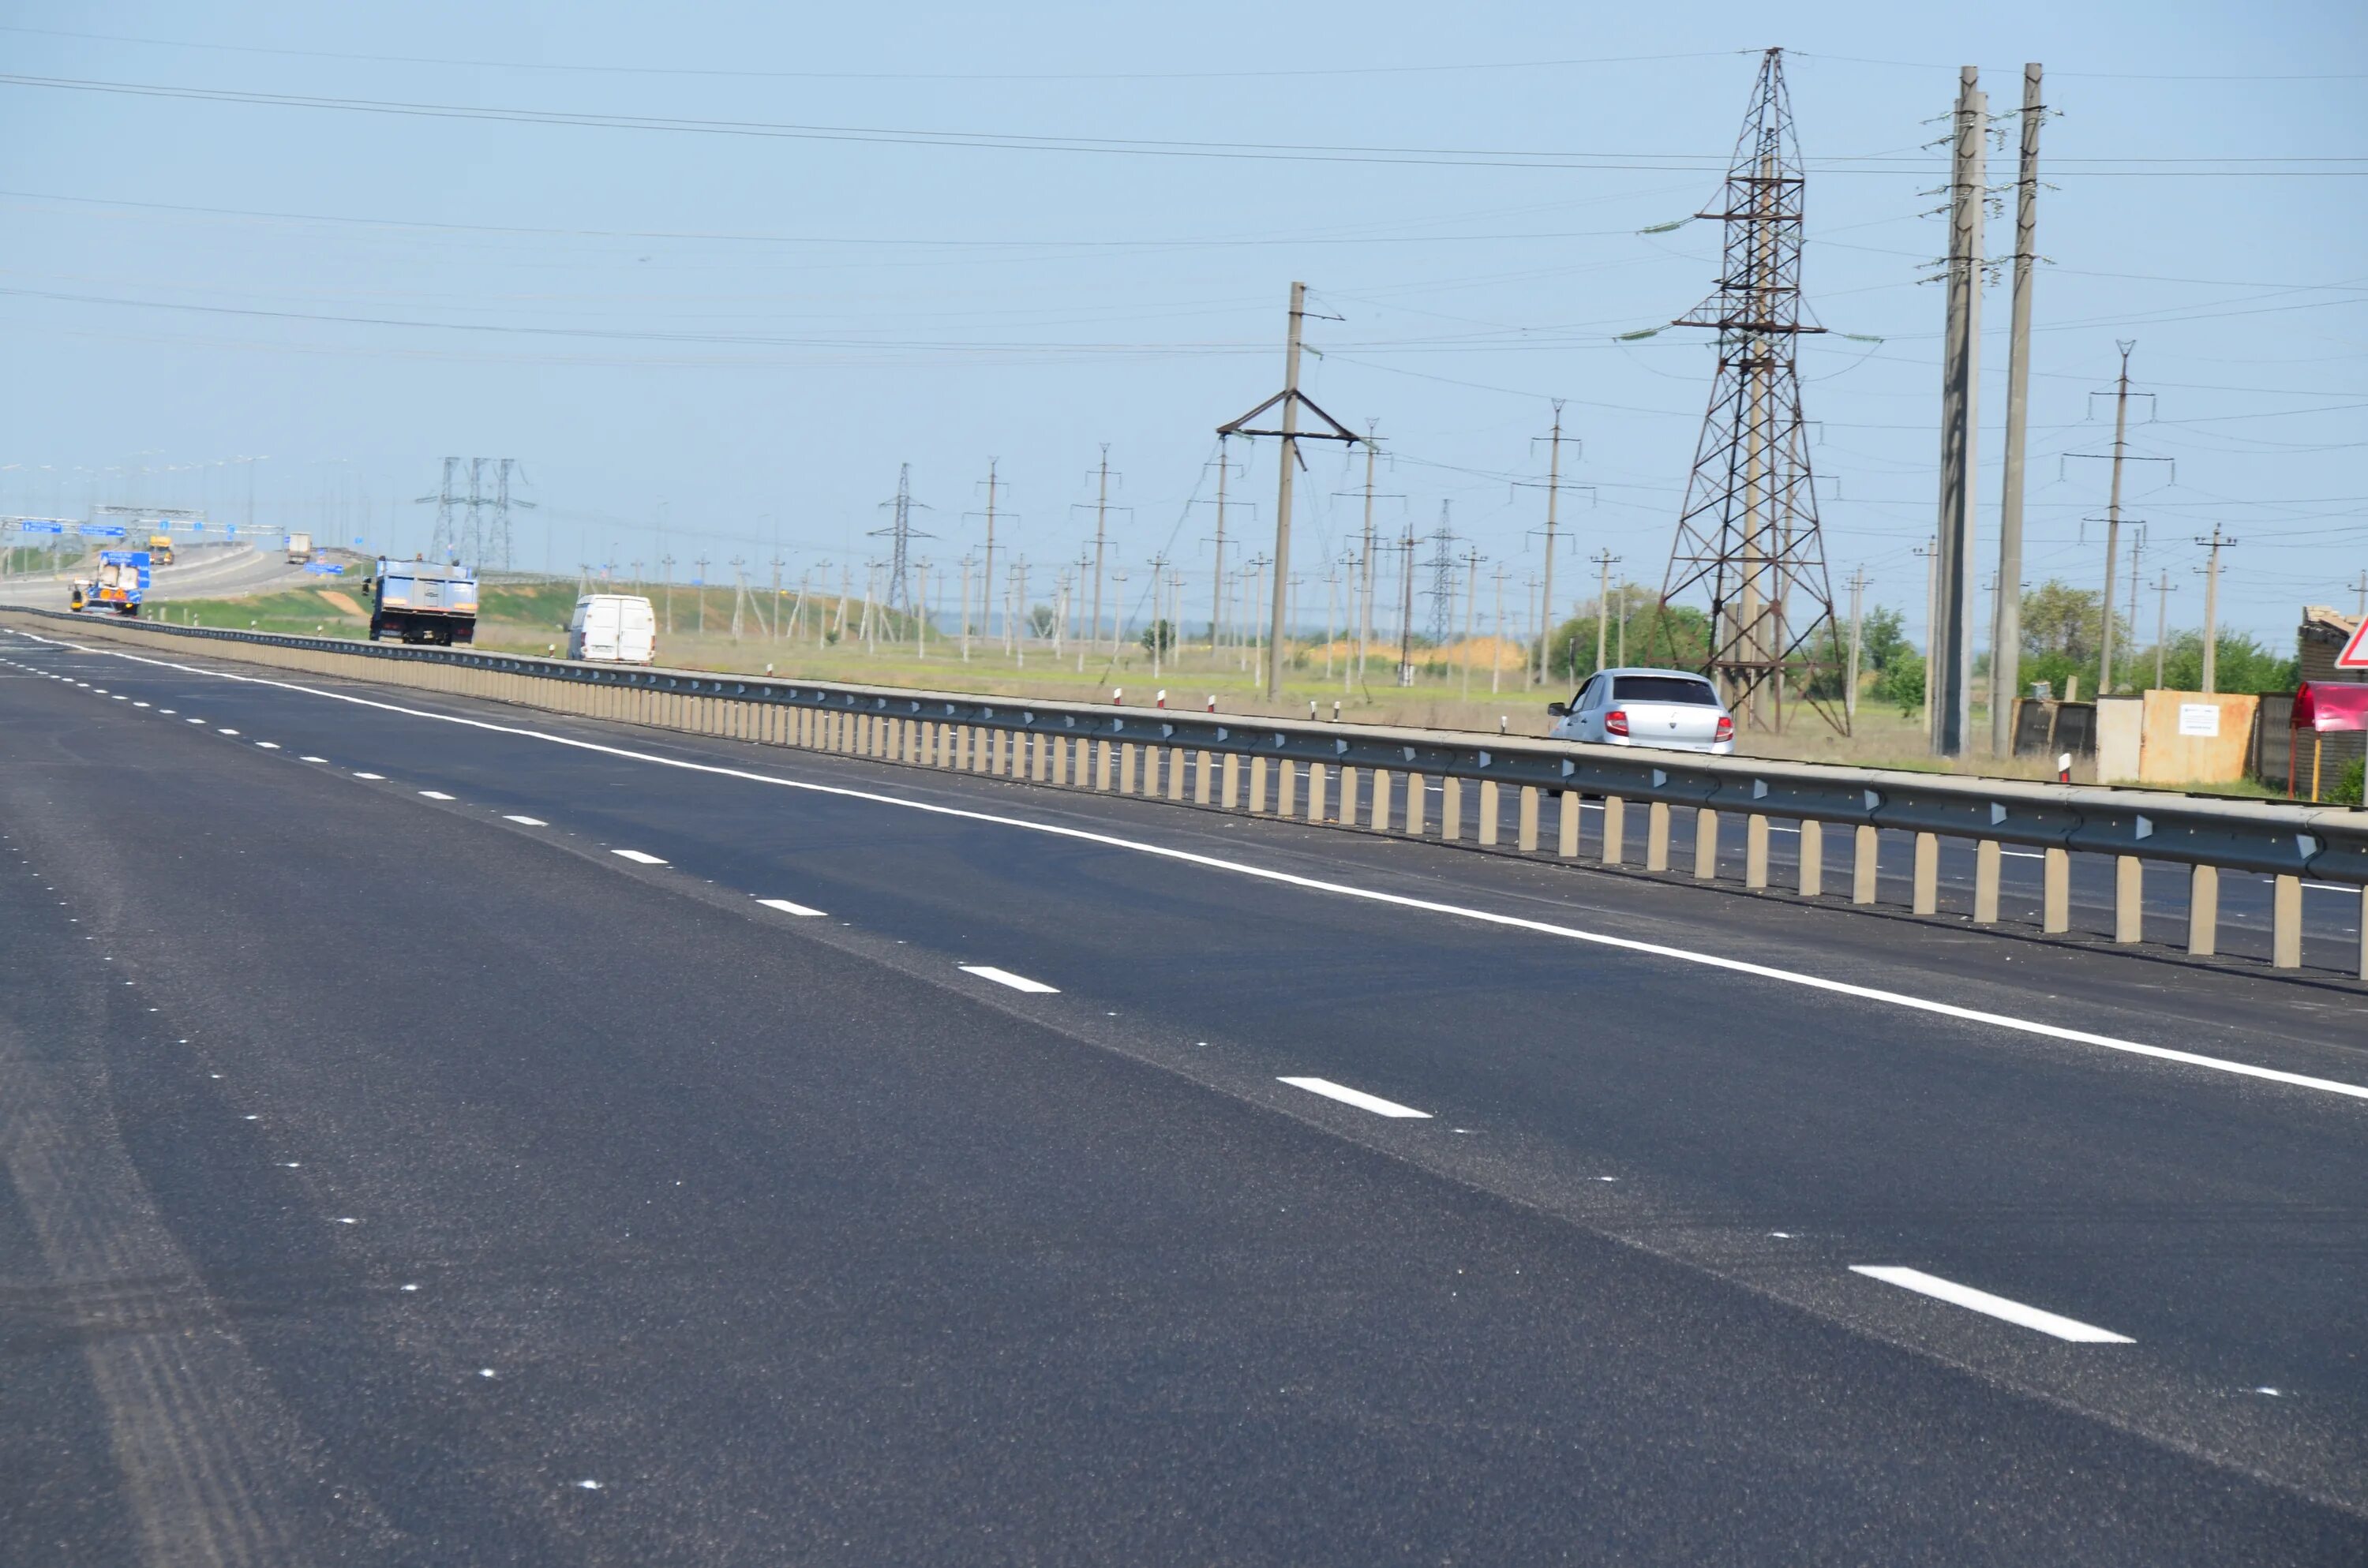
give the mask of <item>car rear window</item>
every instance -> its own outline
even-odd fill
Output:
[[[1645,675],[1615,676],[1615,700],[1716,706],[1718,700],[1713,688],[1704,681],[1686,677]]]

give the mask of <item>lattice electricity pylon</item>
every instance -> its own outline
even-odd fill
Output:
[[[442,479],[438,493],[416,498],[414,504],[435,505],[438,508],[427,555],[441,562],[455,547],[453,510],[464,499],[456,493],[456,482],[459,466],[463,460],[456,456],[443,458]]]
[[[909,540],[936,537],[912,530],[911,513],[916,506],[929,510],[926,504],[915,502],[909,494],[909,463],[900,464],[898,490],[893,500],[879,504],[884,507],[894,507],[892,526],[873,531],[867,537],[890,537],[893,544],[884,603],[889,609],[910,613],[915,608],[907,580]]]
[[[1827,330],[1804,319],[1800,288],[1804,179],[1778,49],[1767,50],[1717,210],[1695,214],[1725,224],[1723,267],[1715,293],[1672,325],[1712,327],[1717,335],[1718,367],[1665,578],[1655,643],[1670,662],[1678,656],[1670,608],[1677,599],[1707,584],[1711,608],[1707,652],[1699,667],[1717,681],[1739,721],[1757,728],[1782,730],[1787,695],[1804,697],[1839,732],[1850,726],[1839,692],[1819,691],[1817,677],[1839,668],[1835,610],[1818,521],[1795,360],[1797,336]]]

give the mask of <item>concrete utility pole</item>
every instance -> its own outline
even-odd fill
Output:
[[[1281,437],[1272,602],[1269,627],[1274,655],[1266,662],[1264,686],[1269,700],[1280,699],[1291,580],[1289,553],[1294,475],[1301,461],[1297,444],[1303,439],[1337,440],[1352,444],[1360,439],[1307,398],[1299,386],[1306,289],[1304,281],[1292,284],[1287,332],[1284,389],[1239,418],[1220,426],[1217,434],[1272,435]],[[1280,429],[1254,429],[1249,422],[1279,404],[1282,413]],[[1303,407],[1321,422],[1321,427],[1302,432],[1298,417]]]
[[[2114,439],[2112,449],[2107,526],[2107,544],[2103,592],[2101,596],[2100,669],[2098,694],[2100,698],[2111,693],[2114,632],[2113,600],[2121,520],[2120,516],[2126,435],[2126,414],[2129,392],[2128,360],[2135,340],[2125,340],[2117,344],[2123,363],[2117,383]]]
[[[2165,567],[2156,586],[2157,593],[2157,632],[2156,645],[2157,657],[2154,687],[2159,689],[2163,688],[2167,631],[2167,597],[2169,593],[2176,590]]]
[[[1961,89],[1955,110],[1948,259],[1941,455],[1941,496],[1936,562],[1935,617],[1927,672],[1932,720],[1929,744],[1934,756],[1957,756],[1964,751],[1970,728],[1975,578],[1971,564],[1975,540],[1980,304],[1983,280],[1986,187],[1987,98],[1978,87],[1976,67],[1961,69]]]
[[[1463,653],[1462,676],[1462,696],[1467,699],[1470,694],[1471,664],[1474,653],[1474,612],[1476,608],[1477,565],[1486,559],[1478,552],[1475,545],[1467,546],[1465,569],[1467,594],[1467,604],[1463,628]]]
[[[993,593],[995,540],[998,483],[998,460],[991,458],[985,513],[985,534],[981,580],[982,637],[991,637],[994,630],[988,624],[987,596]],[[1012,628],[1009,616],[1007,612],[1004,627],[1005,653],[1011,652]]]
[[[974,557],[966,552],[960,562],[961,573],[961,656],[963,662],[970,662],[972,626],[971,619],[971,586]]]
[[[1937,540],[1929,539],[1926,544],[1913,549],[1910,553],[1924,560],[1927,567],[1927,645],[1922,722],[1928,736],[1933,729],[1935,691],[1933,648],[1937,640],[1936,567],[1938,553]]]
[[[2219,524],[2214,523],[2211,539],[2195,539],[2195,543],[2207,549],[2209,552],[2204,571],[2206,594],[2204,616],[2202,676],[2202,688],[2206,695],[2216,692],[2216,593],[2220,569],[2221,550],[2237,545],[2238,540],[2222,537]]]
[[[2042,64],[2031,62],[2024,66],[2009,353],[2009,364],[1998,581],[2001,585],[1994,609],[1989,690],[1992,755],[2004,758],[2012,751],[2013,702],[2019,692],[2020,619],[2032,294],[2035,257],[2035,228],[2040,134],[2045,112],[2041,100]]]
[[[1493,695],[1500,691],[1501,656],[1504,626],[1504,585],[1508,570],[1500,564],[1492,575],[1495,590],[1494,624],[1492,638],[1490,690]],[[1526,653],[1523,660],[1526,673],[1528,664]]]
[[[695,560],[700,574],[696,582],[697,595],[696,631],[703,636],[704,625],[704,592],[709,558],[702,556]]]
[[[736,645],[742,639],[744,629],[744,614],[746,600],[746,585],[743,573],[744,558],[734,557],[729,562],[734,573],[734,594],[730,637]]]
[[[1861,656],[1863,593],[1869,582],[1862,566],[1855,570],[1848,585],[1851,592],[1850,628],[1845,692],[1845,716],[1854,722],[1858,694]]]
[[[1565,403],[1558,398],[1554,401],[1554,421],[1550,442],[1550,462],[1543,571],[1544,619],[1550,623],[1553,597],[1554,569],[1558,517],[1559,454],[1562,435],[1560,415]],[[1549,655],[1546,644],[1552,632],[1550,625],[1540,635],[1537,670],[1540,681],[1543,682]],[[1600,613],[1599,617],[1599,644],[1601,641]],[[1599,647],[1599,668],[1600,664],[1600,651]]]
[[[1607,546],[1591,558],[1600,569],[1598,634],[1595,654],[1595,668],[1600,671],[1606,667],[1608,618],[1611,610],[1609,566],[1620,562],[1623,558],[1611,553]],[[1546,626],[1545,637],[1551,634],[1551,602],[1549,598],[1543,616]]]
[[[2351,586],[2357,596],[2354,619],[2368,619],[2368,570],[2363,570]]]
[[[1303,281],[1292,282],[1287,330],[1285,379],[1281,410],[1281,429],[1274,556],[1274,593],[1269,622],[1272,631],[1272,653],[1267,664],[1266,695],[1270,701],[1280,699],[1289,574],[1293,478],[1299,456],[1296,437],[1305,287]]]
[[[1414,668],[1411,659],[1412,612],[1417,540],[1412,516],[1409,511],[1406,521],[1406,530],[1402,542],[1402,597],[1400,636],[1401,644],[1397,686],[1410,688],[1414,679]]]
[[[1367,659],[1372,627],[1375,539],[1373,511],[1377,421],[1369,419],[1368,427],[1360,573],[1360,614],[1355,678],[1361,684],[1366,676]]]
[[[1092,597],[1092,626],[1088,646],[1099,652],[1102,622],[1102,595],[1106,542],[1106,519],[1109,471],[1108,462],[1108,443],[1102,443],[1096,514],[1096,532],[1094,551],[1094,585]]]
[[[1216,534],[1214,543],[1215,559],[1212,572],[1211,632],[1212,666],[1220,663],[1221,628],[1225,585],[1224,560],[1228,460],[1226,444],[1230,437],[1221,434],[1220,442]]]

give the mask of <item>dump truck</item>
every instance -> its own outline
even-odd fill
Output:
[[[147,547],[153,566],[166,566],[174,563],[174,541],[169,534],[161,532],[151,535]]]
[[[472,644],[478,605],[478,590],[472,569],[461,565],[381,559],[376,562],[370,584],[371,641],[396,639],[407,643]]]
[[[307,532],[291,532],[286,536],[286,561],[291,564],[301,564],[309,562],[313,557],[313,550],[312,536]]]
[[[135,619],[150,583],[150,554],[144,551],[102,551],[97,574],[91,579],[75,580],[70,592],[70,609],[79,613],[108,613]]]

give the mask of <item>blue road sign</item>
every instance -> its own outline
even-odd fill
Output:
[[[20,533],[58,535],[63,533],[63,524],[55,521],[35,520],[21,520],[16,525]]]
[[[86,524],[80,525],[78,531],[84,537],[120,538],[125,536],[126,529],[120,525]]]
[[[317,574],[342,574],[345,569],[341,563],[324,562],[313,562],[305,566],[308,573]]]

